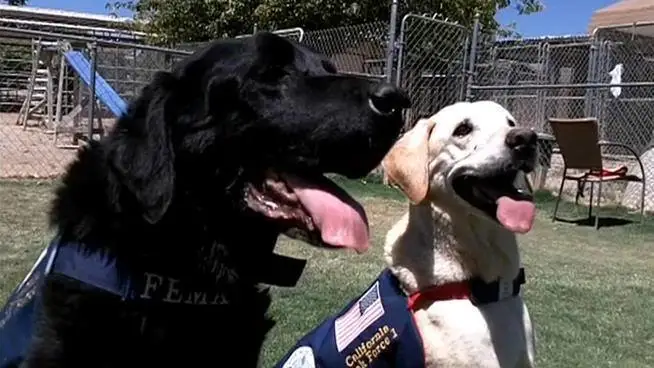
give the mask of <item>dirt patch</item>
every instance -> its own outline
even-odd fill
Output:
[[[19,114],[3,113],[0,117],[0,178],[52,178],[61,175],[75,156],[77,151],[75,147],[62,148],[57,145],[73,145],[72,134],[60,134],[55,145],[54,134],[44,127],[40,127],[37,121],[30,121],[26,129],[16,123]],[[103,119],[103,124],[105,131],[109,130],[114,123],[114,119]]]
[[[0,178],[45,178],[59,176],[71,161],[76,153],[76,149],[62,149],[55,146],[53,135],[40,128],[29,128],[25,130],[19,125],[0,124]]]

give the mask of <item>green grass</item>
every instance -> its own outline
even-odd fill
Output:
[[[602,227],[598,232],[590,225],[550,221],[553,205],[551,195],[537,195],[540,213],[535,229],[530,234],[520,237],[522,254],[527,274],[525,297],[537,329],[538,364],[543,367],[654,367],[654,237],[654,219],[648,218],[645,223],[629,223],[619,226]],[[263,354],[264,366],[270,366],[304,334],[313,328],[326,316],[337,311],[354,296],[358,295],[383,268],[381,249],[386,232],[405,210],[406,202],[397,191],[377,184],[366,184],[360,181],[340,182],[364,204],[368,212],[374,237],[374,248],[365,255],[315,249],[284,238],[277,247],[278,252],[310,259],[307,269],[297,288],[274,288],[275,298],[271,312],[278,322],[268,339]],[[0,182],[0,301],[6,297],[25,274],[51,234],[47,228],[45,216],[52,189],[51,183],[19,182]],[[583,218],[586,214],[585,209],[576,210],[570,203],[562,203],[560,217]],[[637,216],[620,209],[602,209],[602,216],[638,220]]]

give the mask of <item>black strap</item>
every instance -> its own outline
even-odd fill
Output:
[[[289,287],[296,286],[303,272],[307,262],[306,260],[294,258],[287,256],[272,253],[269,259],[264,263],[264,267],[260,271],[260,282],[263,283],[276,286]]]
[[[478,305],[486,304],[496,302],[500,300],[500,282],[498,281],[487,283],[478,278],[470,280],[470,285],[472,297],[471,300],[473,304]],[[515,296],[520,293],[521,285],[525,283],[526,279],[524,269],[520,268],[518,275],[513,279],[511,296]]]

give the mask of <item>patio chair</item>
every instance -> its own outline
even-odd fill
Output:
[[[645,192],[645,171],[642,161],[634,149],[624,144],[599,140],[598,127],[598,122],[596,118],[567,119],[557,118],[549,118],[548,120],[558,144],[559,150],[564,162],[564,168],[560,186],[554,210],[552,221],[556,221],[556,217],[565,181],[572,180],[577,182],[578,188],[574,203],[578,204],[579,197],[583,196],[583,190],[586,183],[590,183],[590,192],[588,218],[592,218],[594,186],[598,184],[597,207],[600,207],[603,183],[620,181],[639,182],[642,186],[640,206],[641,222],[644,218]],[[626,173],[628,169],[625,165],[614,169],[608,169],[603,166],[602,147],[618,147],[628,152],[634,157],[640,168],[641,176]],[[586,170],[579,174],[568,174],[568,169]],[[595,228],[599,229],[599,216],[595,214]]]

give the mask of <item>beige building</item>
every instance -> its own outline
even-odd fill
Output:
[[[594,30],[600,27],[625,25],[629,25],[635,22],[640,23],[650,23],[654,24],[654,0],[618,0],[613,4],[594,12],[589,23],[588,32],[592,34]],[[654,25],[652,28],[652,34],[654,34]],[[588,0],[575,0],[578,1],[590,1]],[[642,33],[642,27],[638,33]]]

